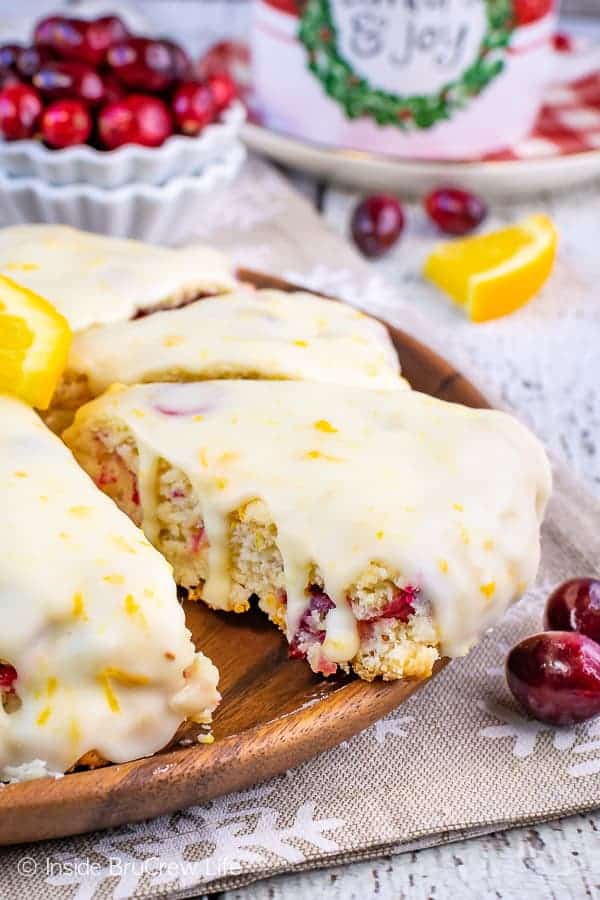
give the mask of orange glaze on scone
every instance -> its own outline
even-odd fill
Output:
[[[176,580],[213,608],[244,611],[253,598],[286,634],[293,655],[306,657],[314,670],[327,674],[350,667],[364,679],[428,674],[438,654],[463,655],[534,578],[539,558],[539,528],[550,489],[549,468],[542,448],[522,426],[504,413],[468,409],[408,391],[381,391],[297,382],[228,381],[181,385],[153,385],[114,389],[81,409],[64,438],[84,467],[141,527],[174,566]]]

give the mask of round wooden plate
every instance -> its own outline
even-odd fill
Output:
[[[211,657],[220,670],[223,700],[214,717],[214,744],[198,744],[192,731],[192,745],[170,747],[150,758],[67,775],[60,780],[46,779],[6,786],[0,792],[0,844],[12,844],[75,834],[142,820],[206,801],[270,778],[341,742],[369,725],[406,700],[424,682],[415,680],[365,683],[353,678],[326,679],[312,674],[306,663],[288,659],[286,641],[257,610],[240,616],[216,613],[198,604],[187,603],[187,622],[197,645]],[[407,334],[387,326],[402,363],[403,373],[414,388],[445,400],[476,407],[488,406],[483,396],[445,361]],[[257,286],[293,290],[294,285],[244,269],[239,277]],[[441,660],[434,670],[434,676],[446,662]]]

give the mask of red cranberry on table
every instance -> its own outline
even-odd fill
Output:
[[[182,132],[189,135],[198,134],[205,126],[214,121],[217,114],[217,108],[213,92],[207,84],[196,81],[188,81],[180,85],[173,94],[172,105],[175,118]]]
[[[141,94],[133,94],[101,108],[98,119],[98,131],[102,145],[110,150],[128,143],[135,143],[151,147],[159,146],[169,136],[173,133],[173,122],[167,106],[161,99]]]
[[[22,83],[7,84],[0,92],[0,133],[7,140],[15,140],[29,138],[33,136],[37,130],[42,110],[42,103],[38,92],[30,86]]]
[[[576,578],[561,584],[549,597],[546,605],[544,621],[544,627],[549,630],[575,631],[585,635],[600,644],[600,580],[592,578]]]
[[[566,631],[552,631],[536,634],[524,639],[511,650],[507,658],[506,667],[507,682],[513,694],[526,711],[539,720],[555,725],[571,725],[600,714],[600,646],[584,635]]]
[[[115,16],[107,16],[90,21],[61,16],[49,16],[38,23],[34,32],[35,45],[48,48],[60,58],[78,60],[96,66],[104,61],[108,49],[113,45],[128,38],[128,31],[122,20]]]
[[[90,104],[99,103],[104,99],[104,85],[102,79],[95,69],[84,63],[72,61],[58,61],[46,63],[34,75],[32,81],[35,87],[43,94],[50,99],[73,98]]]
[[[477,227],[483,220],[488,212],[483,200],[476,195],[464,190],[448,187],[443,187],[432,191],[426,197],[424,203],[426,211],[429,216],[442,231],[456,236],[465,235]]]
[[[129,88],[159,92],[171,87],[176,77],[177,65],[172,42],[136,37],[112,46],[107,52],[107,62],[122,83]]]
[[[364,199],[356,206],[351,219],[351,230],[352,236],[359,250],[366,256],[370,258],[381,257],[395,244],[403,230],[405,218],[401,204],[394,196],[381,194],[368,197]]]
[[[42,117],[41,128],[42,136],[46,143],[55,149],[59,149],[79,144],[85,143],[90,135],[92,127],[92,121],[86,105],[81,101],[74,99],[63,99],[52,102],[45,110]]]

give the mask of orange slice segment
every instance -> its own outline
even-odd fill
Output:
[[[557,232],[551,220],[545,215],[532,215],[513,226],[483,235],[439,244],[425,261],[424,276],[448,294],[456,303],[464,307],[472,321],[481,322],[499,317],[512,312],[525,304],[539,291],[551,272],[556,254]]]
[[[71,331],[66,320],[49,302],[4,276],[0,276],[0,392],[16,395],[32,406],[43,409],[48,407],[57,384],[66,364],[71,341]]]

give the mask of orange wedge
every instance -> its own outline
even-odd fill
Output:
[[[0,392],[15,394],[33,407],[45,409],[49,406],[53,393],[66,364],[71,340],[71,333],[68,323],[49,302],[6,277],[0,275]]]
[[[473,322],[482,322],[508,314],[527,303],[540,289],[552,271],[557,245],[557,232],[551,220],[545,215],[532,215],[513,226],[483,235],[444,243],[437,246],[425,262],[424,275],[433,283],[444,291],[458,304],[464,307]]]

